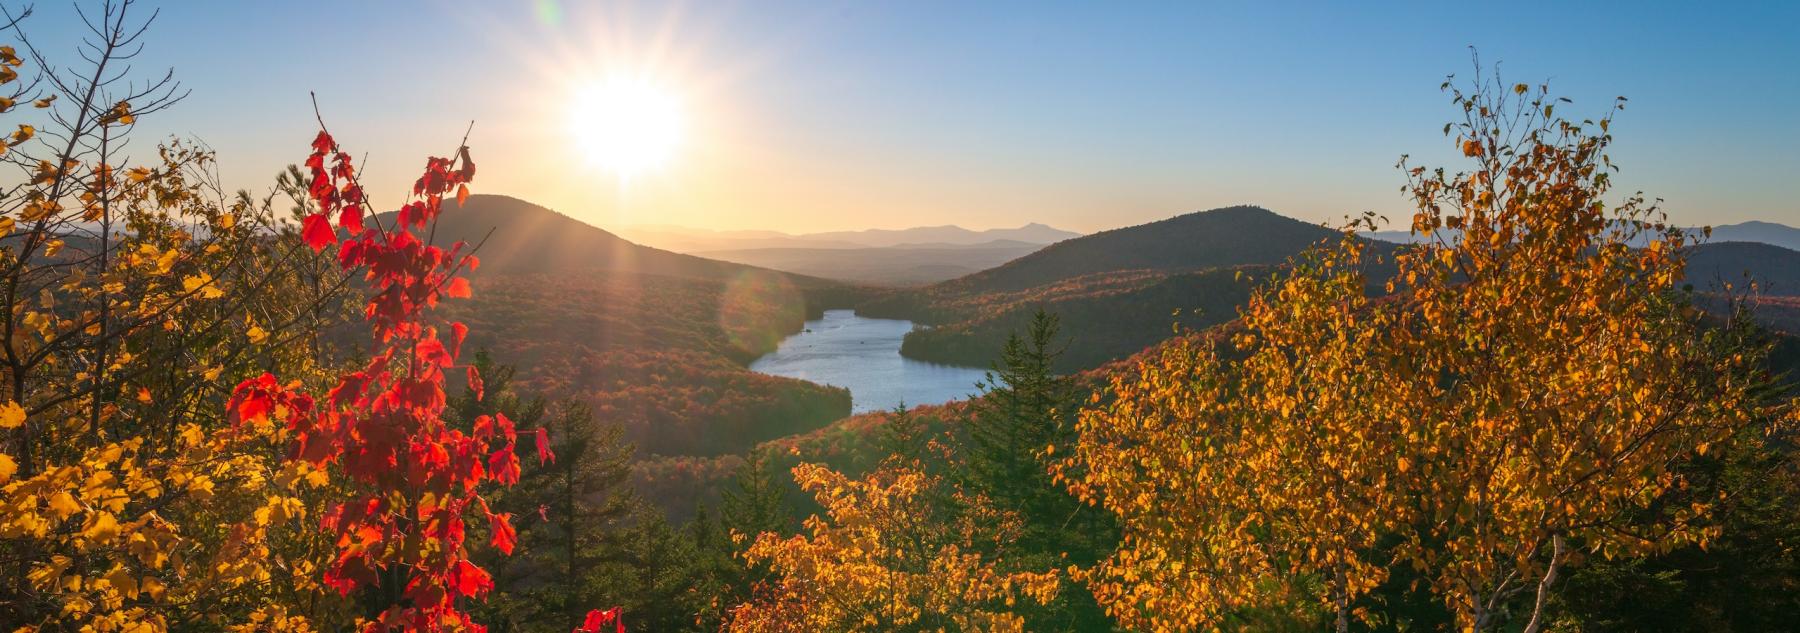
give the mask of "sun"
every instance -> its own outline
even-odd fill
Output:
[[[664,166],[672,157],[681,143],[684,131],[684,118],[680,101],[667,89],[653,81],[636,77],[613,77],[593,84],[577,92],[571,107],[569,124],[571,135],[592,166],[614,172],[623,180]]]

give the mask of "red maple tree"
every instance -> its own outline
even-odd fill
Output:
[[[478,417],[467,434],[445,423],[445,372],[461,367],[479,398],[481,381],[475,367],[456,364],[467,329],[462,323],[448,323],[447,336],[427,316],[442,298],[469,298],[471,286],[461,274],[480,265],[466,243],[458,242],[447,249],[431,244],[428,237],[447,195],[465,199],[476,170],[465,144],[450,158],[430,157],[407,202],[399,209],[393,226],[365,225],[368,204],[351,158],[323,128],[312,143],[309,193],[318,208],[302,221],[301,237],[317,252],[336,243],[338,262],[347,270],[361,270],[371,292],[364,309],[375,351],[361,370],[342,375],[322,402],[268,374],[242,382],[234,392],[231,411],[238,421],[276,414],[292,432],[291,458],[320,467],[336,465],[351,483],[351,497],[326,509],[321,526],[336,535],[337,555],[324,573],[324,584],[346,594],[361,587],[380,588],[386,602],[365,622],[364,631],[484,630],[456,607],[459,597],[482,597],[494,587],[489,573],[470,561],[465,546],[466,519],[486,519],[493,547],[510,555],[517,539],[508,514],[492,512],[478,488],[484,481],[513,485],[520,475],[514,423],[503,415]],[[553,459],[540,428],[540,459]]]

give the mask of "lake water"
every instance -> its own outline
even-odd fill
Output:
[[[782,341],[777,350],[758,359],[749,366],[752,371],[847,388],[852,393],[854,413],[891,409],[902,401],[909,406],[935,404],[964,399],[977,392],[975,383],[984,377],[984,370],[935,364],[901,357],[899,350],[904,335],[913,328],[912,322],[905,320],[875,319],[856,316],[853,310],[829,310],[818,320],[806,322],[804,330]]]

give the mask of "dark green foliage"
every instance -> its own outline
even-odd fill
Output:
[[[751,565],[740,556],[752,539],[764,532],[785,536],[795,533],[795,510],[789,499],[785,476],[765,452],[752,452],[734,476],[732,485],[722,492],[720,517],[715,521],[703,506],[686,530],[695,552],[695,582],[697,619],[702,629],[715,631],[723,624],[727,609],[748,602],[757,588],[770,580],[772,572],[765,565]]]
[[[1052,368],[1061,352],[1057,338],[1060,327],[1059,317],[1037,309],[1023,337],[1016,332],[1007,338],[999,358],[988,374],[968,428],[967,460],[969,475],[979,488],[1005,507],[1032,510],[1047,508],[1055,499],[1069,496],[1053,483],[1039,455],[1052,446],[1066,446],[1076,438],[1070,420],[1075,408],[1075,390],[1066,378],[1055,375]]]
[[[928,437],[928,429],[922,420],[901,401],[893,410],[884,424],[880,426],[878,444],[880,452],[886,459],[909,463],[923,461],[926,454],[926,444]]]
[[[1060,242],[996,268],[945,283],[979,292],[1016,291],[1093,273],[1132,270],[1186,271],[1254,264],[1275,265],[1284,263],[1289,257],[1321,241],[1337,237],[1337,230],[1286,217],[1260,207],[1238,206],[1185,214],[1157,222],[1110,230]]]
[[[1791,443],[1757,436],[1723,456],[1703,458],[1685,469],[1697,484],[1691,495],[1723,498],[1724,510],[1718,520],[1723,534],[1705,548],[1690,545],[1659,556],[1617,560],[1594,559],[1576,570],[1557,594],[1564,629],[1588,632],[1663,631],[1800,631],[1800,502],[1800,468]]]
[[[1043,571],[1093,563],[1108,554],[1117,542],[1117,532],[1108,515],[1080,503],[1050,475],[1047,461],[1059,450],[1065,451],[1076,440],[1073,421],[1080,395],[1069,378],[1052,373],[1059,353],[1059,318],[1039,309],[1023,336],[1016,333],[1008,337],[999,361],[995,363],[966,427],[964,475],[971,488],[988,496],[996,507],[1018,513],[1026,522],[1020,538],[1007,546],[1008,560],[1020,570]],[[1028,630],[1108,630],[1111,624],[1086,588],[1071,582],[1051,605],[1025,609]]]
[[[780,472],[766,453],[753,451],[734,478],[735,486],[722,492],[721,517],[725,531],[749,535],[765,532],[788,534],[794,531],[793,514],[786,487],[781,484],[787,473]]]
[[[484,377],[486,396],[479,400],[466,389],[450,401],[451,419],[466,425],[477,416],[503,414],[518,425],[522,471],[518,485],[497,491],[489,497],[493,512],[510,513],[519,541],[511,557],[492,550],[478,552],[475,559],[493,574],[496,589],[486,602],[475,605],[494,631],[560,631],[572,628],[589,609],[618,604],[617,570],[634,566],[633,531],[650,515],[626,485],[632,448],[622,442],[619,426],[599,423],[583,403],[570,402],[551,407],[541,398],[520,396],[513,388],[513,368],[495,364],[487,353],[480,352],[473,363]],[[539,460],[534,436],[539,427],[546,429],[554,461]],[[472,531],[485,532],[485,526],[471,526]]]

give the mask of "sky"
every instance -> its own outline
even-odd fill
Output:
[[[133,67],[145,77],[171,67],[190,95],[172,111],[141,121],[134,151],[148,157],[160,137],[198,138],[217,151],[227,186],[265,192],[280,168],[304,159],[316,127],[309,90],[341,145],[366,161],[365,180],[378,207],[396,207],[428,155],[446,155],[473,121],[469,144],[480,170],[474,191],[519,196],[607,229],[646,224],[801,232],[957,224],[976,229],[1039,223],[1085,232],[1138,224],[1197,210],[1251,203],[1315,223],[1375,210],[1403,225],[1410,215],[1395,161],[1409,153],[1417,164],[1458,166],[1441,126],[1456,113],[1439,87],[1446,75],[1472,73],[1471,45],[1509,81],[1544,82],[1576,102],[1562,111],[1598,117],[1621,94],[1631,100],[1614,125],[1620,188],[1662,198],[1673,221],[1695,225],[1764,220],[1800,225],[1800,123],[1794,116],[1800,97],[1800,2],[1401,3],[1193,2],[1168,3],[584,2],[550,0],[241,2],[139,0],[133,11],[161,10]],[[592,87],[620,75],[655,85],[678,113],[680,138],[661,165],[625,177],[591,160],[597,130],[632,129],[639,121],[593,121]],[[40,2],[26,28],[35,44],[56,59],[73,60],[79,24],[62,2]]]

